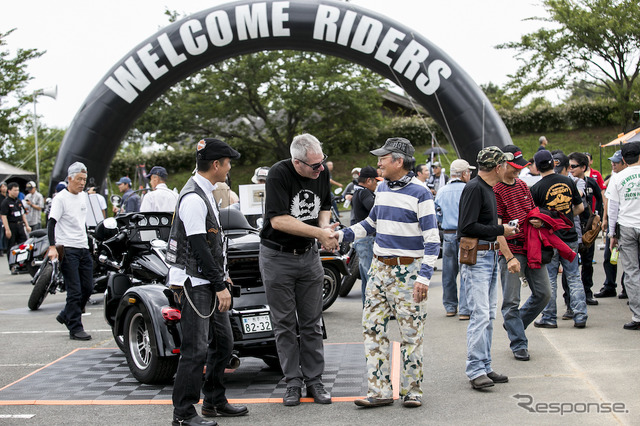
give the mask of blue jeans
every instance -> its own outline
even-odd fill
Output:
[[[60,265],[66,288],[66,304],[64,308],[60,313],[61,317],[65,319],[67,327],[72,334],[76,333],[83,330],[82,320],[81,322],[82,311],[92,293],[93,287],[93,266],[91,254],[88,249],[65,247],[64,257]]]
[[[478,250],[477,255],[477,261],[475,265],[461,264],[461,275],[466,284],[466,296],[471,313],[467,333],[467,351],[466,374],[470,380],[492,372],[491,361],[491,348],[493,329],[493,321],[496,317],[497,303],[498,252],[491,250]]]
[[[533,269],[527,266],[527,256],[523,254],[513,254],[520,264],[520,273],[509,273],[505,257],[500,255],[499,261],[503,294],[502,314],[505,326],[510,342],[510,347],[512,351],[528,348],[528,341],[525,334],[525,330],[535,319],[549,302],[551,295],[551,289],[546,268]],[[531,295],[520,309],[521,293],[521,287],[520,275],[526,276]]]
[[[456,233],[444,233],[443,244],[443,268],[442,277],[443,295],[442,300],[446,312],[458,312],[462,315],[469,315],[470,313],[465,292],[465,282],[461,273],[460,280],[460,297],[458,301],[457,283],[457,279],[459,268],[458,256],[459,248],[459,244]]]
[[[359,269],[361,281],[362,298],[363,306],[365,301],[365,292],[369,277],[368,273],[373,259],[373,247],[375,239],[375,235],[370,235],[358,240],[353,243],[354,249],[358,255],[359,261]]]
[[[557,249],[554,249],[554,254],[550,263],[546,265],[551,287],[551,299],[544,309],[542,313],[541,323],[550,324],[557,324],[557,308],[556,304],[557,290],[557,281],[559,265],[562,264],[564,274],[566,274],[568,284],[570,292],[570,307],[574,313],[574,322],[579,323],[586,322],[588,318],[585,291],[580,276],[580,272],[578,256],[574,258],[573,262],[570,262],[559,255]],[[578,241],[566,243],[575,252],[577,252],[578,246]]]

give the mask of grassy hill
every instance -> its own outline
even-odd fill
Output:
[[[594,156],[594,168],[602,171],[600,164],[600,150],[599,145],[606,143],[616,138],[618,134],[618,128],[611,127],[609,128],[596,128],[547,133],[545,134],[550,144],[546,147],[550,150],[561,149],[567,154],[574,151],[589,152]],[[353,167],[362,167],[367,165],[376,166],[376,158],[366,151],[362,153],[352,153],[328,158],[334,162],[334,170],[333,179],[346,185],[351,180],[350,172]],[[232,187],[237,193],[239,184],[250,184],[255,168],[271,164],[254,164],[252,165],[233,165],[231,171]],[[521,148],[526,158],[531,158],[538,148],[538,140],[541,134],[523,134],[512,136],[514,144]],[[192,170],[186,170],[183,172],[171,175],[168,180],[168,186],[180,189],[189,178]],[[442,147],[450,153],[439,158],[447,170],[450,163],[457,158],[455,151],[450,144],[441,143]],[[615,152],[616,148],[611,147],[602,149],[602,168],[605,176],[610,170],[610,165],[607,158]],[[414,145],[416,149],[416,158],[418,162],[425,162],[427,157],[423,154],[431,145]],[[112,188],[116,191],[111,193],[118,193],[117,188]],[[487,141],[488,146],[492,143]]]

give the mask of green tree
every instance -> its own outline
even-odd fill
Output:
[[[371,147],[384,120],[381,112],[382,100],[376,89],[385,86],[384,79],[373,72],[339,58],[314,53],[294,51],[267,51],[232,58],[214,65],[179,83],[152,104],[133,126],[138,135],[149,134],[148,139],[161,143],[193,143],[202,137],[211,136],[222,137],[242,152],[244,161],[263,162],[289,157],[289,145],[295,135],[306,132],[312,133],[322,141],[328,154],[335,154]]]
[[[0,32],[0,143],[3,148],[0,152],[0,158],[6,158],[2,153],[7,150],[6,144],[17,137],[21,128],[28,118],[28,114],[22,111],[24,104],[30,101],[30,97],[25,96],[23,91],[26,85],[32,78],[26,70],[28,61],[39,57],[45,53],[32,49],[18,49],[13,57],[6,47],[7,43],[6,39],[16,29],[12,29],[4,33]]]
[[[499,108],[512,109],[519,103],[520,99],[516,96],[510,93],[505,89],[491,82],[480,85],[480,87],[484,93],[494,106]]]
[[[602,91],[604,95],[616,100],[618,105],[617,121],[625,127],[631,121],[636,99],[632,96],[634,85],[640,72],[640,10],[637,0],[542,0],[542,4],[548,14],[547,18],[536,17],[531,19],[549,23],[549,27],[522,36],[520,41],[506,43],[496,46],[501,49],[515,49],[522,65],[512,77],[509,86],[518,90],[521,96],[544,92],[551,89],[569,89],[574,81],[587,80]]]

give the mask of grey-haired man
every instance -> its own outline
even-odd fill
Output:
[[[68,186],[53,198],[47,224],[48,236],[50,245],[47,257],[53,261],[62,257],[60,264],[66,287],[66,304],[63,310],[57,315],[56,320],[68,328],[71,340],[90,340],[92,336],[85,332],[81,321],[82,311],[93,290],[93,265],[86,230],[86,220],[88,200],[87,193],[83,191],[87,178],[87,168],[82,162],[74,162],[68,169]],[[58,250],[59,245],[65,247],[62,254]]]
[[[313,397],[316,403],[331,404],[331,395],[325,389],[321,379],[324,369],[323,335],[321,329],[323,269],[319,255],[317,240],[328,249],[336,249],[338,245],[335,233],[329,223],[331,204],[329,174],[325,166],[326,157],[317,138],[309,134],[295,136],[290,147],[291,157],[275,164],[269,171],[266,183],[265,224],[261,232],[261,244],[259,260],[261,274],[272,316],[278,353],[287,386],[283,402],[286,407],[299,405],[303,383],[307,389],[307,395]]]

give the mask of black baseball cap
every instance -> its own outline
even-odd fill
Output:
[[[640,143],[636,142],[631,142],[624,144],[621,148],[621,154],[623,158],[628,165],[630,161],[632,161],[636,156],[640,155]]]
[[[513,153],[514,159],[510,161],[506,162],[517,169],[522,169],[530,163],[524,159],[522,152],[518,146],[512,145],[508,145],[504,147],[503,146],[502,151],[506,153],[506,152]]]
[[[227,144],[219,139],[213,138],[204,138],[197,143],[196,152],[196,160],[215,160],[227,157],[231,159],[238,159],[242,155]]]
[[[558,153],[553,155],[554,165],[555,163],[554,169],[555,173],[560,173],[564,168],[568,168],[569,166],[569,157],[562,153]]]
[[[360,178],[377,178],[378,176],[377,170],[371,166],[367,166],[363,168],[362,168],[359,175]]]

